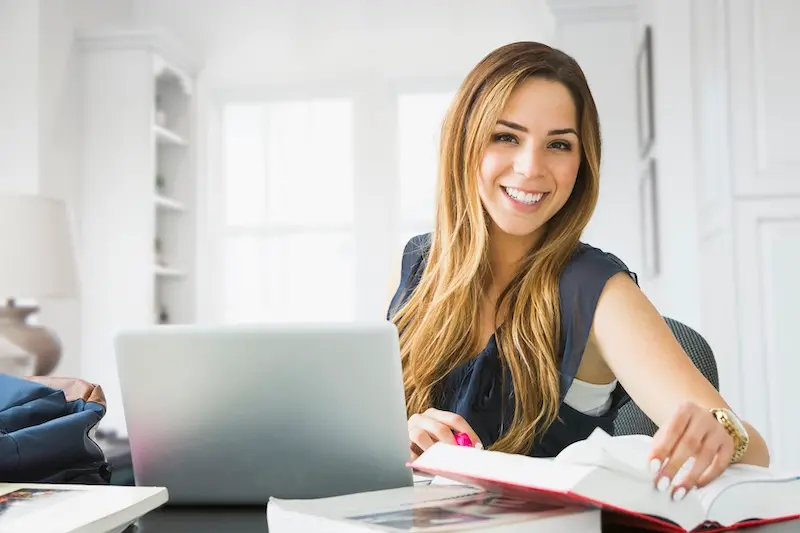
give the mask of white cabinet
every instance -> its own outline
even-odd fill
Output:
[[[794,29],[800,22],[800,5],[792,1],[717,0],[692,2],[696,128],[695,132],[700,222],[704,333],[718,355],[723,393],[739,413],[753,423],[769,442],[775,467],[800,468],[800,450],[796,444],[800,438],[795,410],[800,401],[800,389],[795,382],[800,366],[796,351],[796,323],[800,315],[800,283],[796,276],[800,263],[800,156],[797,146],[796,124],[800,121],[800,110],[795,97],[800,91],[800,75],[788,65],[797,64],[793,50],[800,49],[800,35]]]
[[[81,35],[84,100],[83,152],[82,156],[80,261],[82,281],[82,335],[84,376],[102,385],[110,403],[105,425],[124,432],[124,425],[112,342],[118,330],[162,322],[188,323],[195,322],[195,213],[196,179],[193,161],[193,77],[191,67],[176,44],[160,33],[132,32],[94,32]]]

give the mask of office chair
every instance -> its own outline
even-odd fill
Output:
[[[719,379],[714,354],[706,340],[697,332],[691,328],[673,319],[665,317],[665,320],[679,343],[695,365],[714,387],[719,391]],[[614,424],[614,435],[620,435],[643,434],[652,436],[659,429],[631,399],[619,411]]]

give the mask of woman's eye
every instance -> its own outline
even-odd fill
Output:
[[[518,142],[517,138],[513,134],[505,133],[499,133],[494,135],[494,140],[497,142],[507,142],[516,143]]]
[[[550,146],[558,150],[567,151],[571,150],[571,144],[565,141],[554,141]]]

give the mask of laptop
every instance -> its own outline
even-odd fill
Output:
[[[315,498],[414,485],[412,471],[405,465],[410,457],[397,328],[389,321],[373,323],[252,325],[230,326],[162,325],[120,332],[115,339],[116,358],[136,485],[168,487],[170,505],[264,505],[271,496],[282,498]]]

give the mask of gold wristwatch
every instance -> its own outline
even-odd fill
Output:
[[[709,411],[714,415],[717,420],[732,437],[734,440],[734,451],[731,457],[731,463],[735,463],[739,461],[745,453],[747,449],[749,441],[748,433],[738,417],[729,409],[723,408],[713,408]]]

